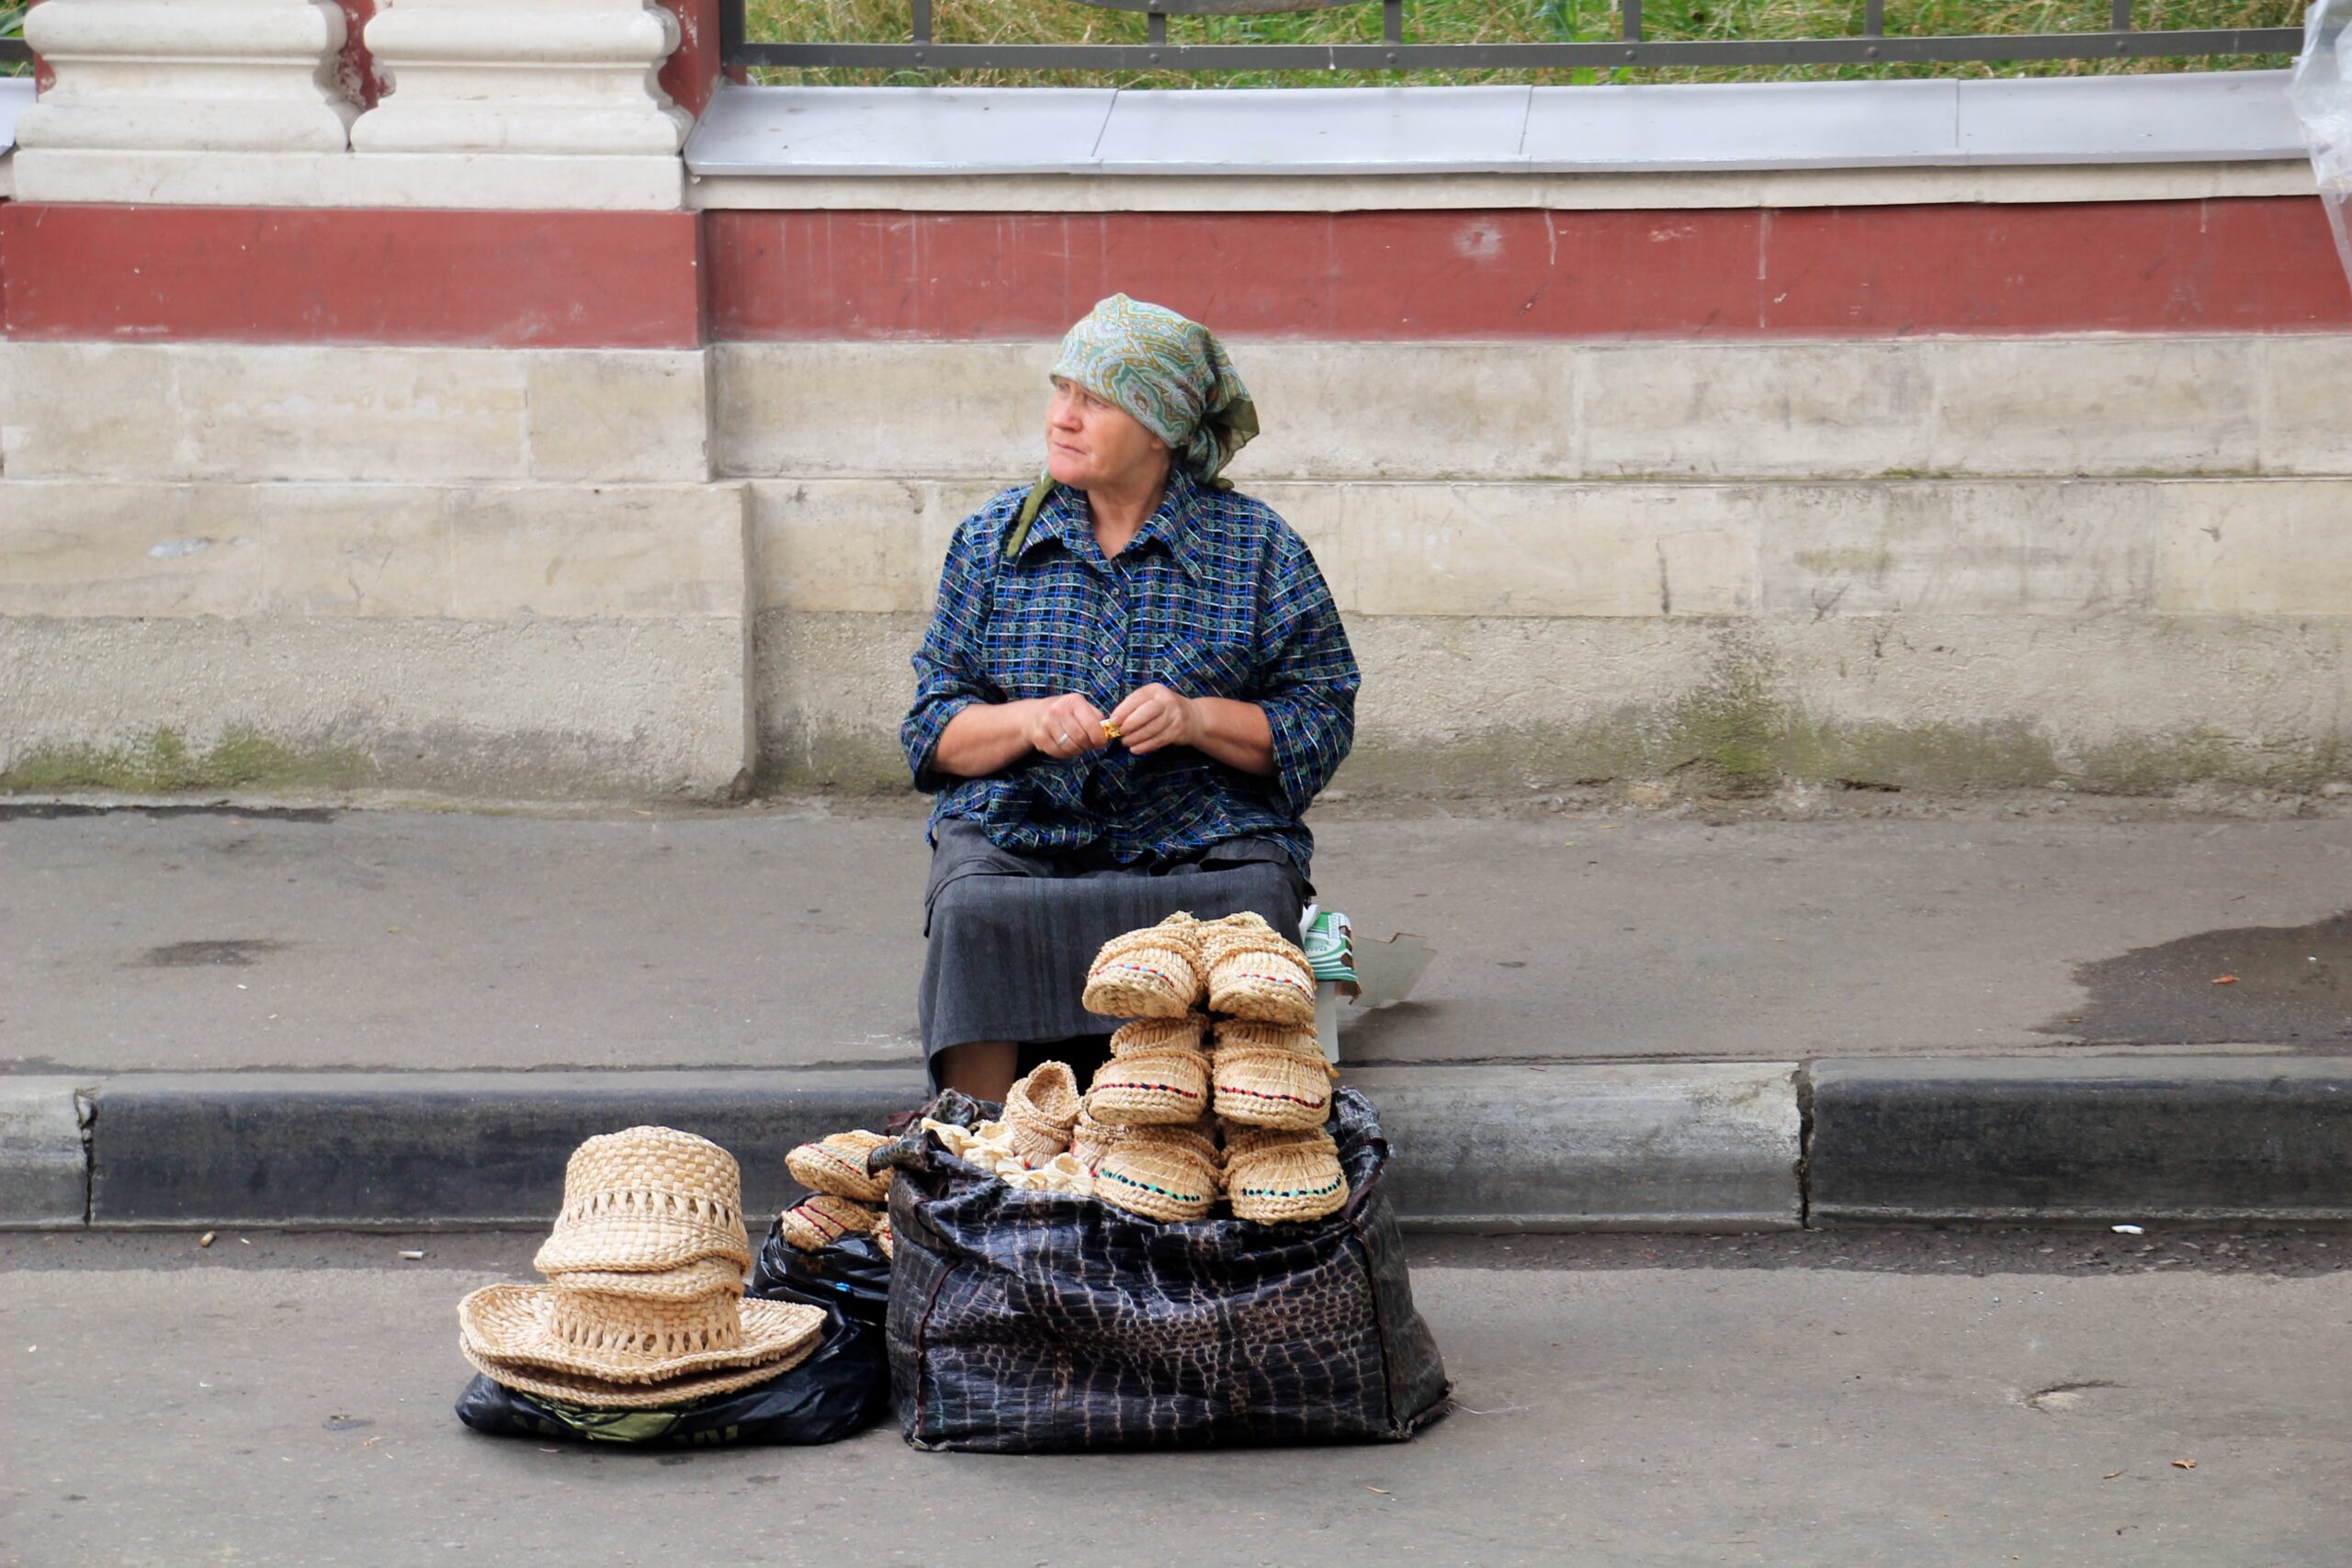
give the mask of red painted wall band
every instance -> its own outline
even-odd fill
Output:
[[[0,207],[6,263],[0,283],[0,318],[10,339],[411,344],[466,346],[695,348],[703,340],[699,220],[688,213],[224,209],[15,204]]]
[[[2310,197],[2177,202],[1656,211],[1399,211],[1343,214],[976,214],[842,211],[685,213],[206,209],[14,204],[0,208],[0,323],[14,339],[684,348],[717,339],[950,340],[1051,337],[1114,289],[1170,304],[1235,335],[1352,340],[1804,337],[2352,330],[2352,296],[2318,203]]]
[[[1333,214],[978,214],[846,211],[731,211],[709,215],[711,330],[720,339],[952,340],[1053,336],[1114,289],[1164,303],[1237,335],[1382,341],[1454,338],[1895,337],[1913,334],[2296,331],[2352,329],[2352,294],[2315,197],[2085,204],[1890,206],[1789,209],[1387,211]]]

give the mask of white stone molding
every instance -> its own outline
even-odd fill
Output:
[[[345,100],[335,80],[336,60],[345,39],[345,17],[336,5],[319,0],[48,0],[27,14],[24,36],[55,73],[55,82],[17,122],[17,142],[25,152],[341,152],[357,107]]]
[[[694,118],[658,85],[658,73],[681,39],[675,17],[647,0],[392,0],[367,24],[366,41],[389,85],[388,94],[353,130],[352,143],[360,152],[508,153],[571,156],[676,156]]]

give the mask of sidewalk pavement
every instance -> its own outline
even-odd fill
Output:
[[[1342,1022],[1345,1075],[1378,1103],[1397,1152],[1397,1201],[1410,1223],[1468,1227],[1746,1229],[1860,1223],[2352,1219],[2352,818],[2164,818],[2085,801],[2021,816],[1988,807],[1937,816],[1719,821],[1634,812],[1466,817],[1318,812],[1317,884],[1368,940],[1415,931],[1440,955],[1410,1003]],[[900,806],[852,814],[808,805],[594,816],[251,808],[90,810],[0,807],[0,1224],[540,1223],[555,1204],[564,1153],[586,1134],[648,1118],[701,1130],[738,1153],[756,1207],[783,1198],[782,1151],[801,1138],[917,1103],[922,1073],[912,1028],[924,850],[919,818]]]

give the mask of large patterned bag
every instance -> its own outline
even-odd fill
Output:
[[[1371,1106],[1358,1092],[1340,1090],[1332,1128],[1352,1190],[1349,1206],[1324,1221],[1271,1225],[1227,1218],[1159,1224],[1086,1198],[1007,1188],[926,1139],[902,1160],[891,1197],[896,1254],[887,1321],[894,1403],[908,1440],[919,1448],[1021,1452],[1406,1438],[1442,1410],[1450,1389],[1432,1337],[1414,1306],[1401,1242],[1382,1179],[1388,1153]]]

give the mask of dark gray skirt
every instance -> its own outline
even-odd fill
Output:
[[[951,820],[939,824],[925,905],[928,944],[918,1004],[926,1060],[953,1046],[978,1041],[1053,1042],[1108,1032],[1121,1021],[1086,1011],[1081,1001],[1087,971],[1102,943],[1125,931],[1156,923],[1181,908],[1206,919],[1251,909],[1294,942],[1310,886],[1276,843],[1250,838],[1215,845],[1195,860],[1149,870],[1088,864],[1080,857],[1020,853],[996,846],[976,822]]]

